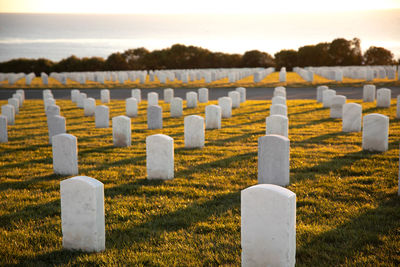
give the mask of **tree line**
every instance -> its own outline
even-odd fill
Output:
[[[118,52],[110,54],[106,59],[99,57],[89,57],[79,58],[73,55],[57,62],[42,58],[38,59],[28,59],[22,58],[0,63],[0,72],[22,72],[27,73],[34,72],[37,76],[42,72],[48,73],[53,72],[96,71],[176,69],[220,68],[273,67],[279,69],[284,66],[289,70],[296,66],[302,67],[309,66],[339,66],[362,65],[383,65],[400,64],[400,58],[396,63],[393,53],[385,48],[372,46],[363,54],[360,47],[360,40],[356,38],[349,40],[338,38],[331,42],[327,42],[304,46],[296,50],[281,50],[273,55],[257,50],[248,51],[243,54],[232,54],[212,51],[200,47],[177,44],[165,49],[149,51],[145,48],[128,49],[122,53]]]

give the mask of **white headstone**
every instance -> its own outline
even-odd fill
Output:
[[[186,93],[187,108],[196,108],[197,106],[197,99],[198,97],[196,92],[190,92]]]
[[[286,82],[286,77],[287,79],[286,75],[287,74],[286,72],[286,68],[284,67],[282,67],[279,74],[279,82]]]
[[[281,96],[286,98],[286,88],[282,86],[280,86],[275,88],[274,89],[273,96]]]
[[[221,107],[217,105],[207,105],[205,108],[205,128],[208,129],[220,129],[221,127],[221,122],[222,114]]]
[[[345,132],[357,132],[361,131],[362,111],[362,106],[356,103],[348,103],[343,105],[342,126],[342,131]]]
[[[139,89],[132,89],[131,92],[131,96],[135,98],[136,98],[137,102],[140,103],[141,101],[141,90]]]
[[[322,99],[323,93],[324,91],[329,89],[328,86],[324,86],[324,85],[322,86],[318,86],[317,89],[317,102],[321,102],[324,100]]]
[[[150,94],[149,92],[147,96],[148,100],[148,106],[157,105],[158,105],[158,93],[154,92],[150,92]]]
[[[95,111],[95,127],[98,128],[109,128],[109,109],[108,107],[104,105],[99,105],[101,106],[96,106]]]
[[[101,103],[109,103],[110,101],[110,91],[107,89],[102,89],[101,92]]]
[[[96,103],[94,98],[88,98],[84,100],[84,116],[94,116],[95,111]]]
[[[147,179],[174,179],[174,142],[172,138],[166,135],[160,134],[157,134],[146,137],[146,157]]]
[[[80,93],[77,99],[77,107],[80,108],[84,108],[84,104],[86,97],[87,99],[87,94],[85,93]]]
[[[56,115],[60,115],[60,107],[56,105],[49,105],[48,107],[47,105],[46,112],[46,116],[48,117]]]
[[[362,146],[363,150],[376,151],[383,152],[388,150],[389,121],[389,117],[381,114],[373,113],[368,115],[364,116],[363,121]]]
[[[8,104],[12,105],[14,106],[15,114],[19,114],[19,100],[16,98],[9,98],[8,100]]]
[[[243,103],[246,101],[246,88],[242,87],[238,87],[237,89],[236,87],[236,91],[240,93],[240,102]]]
[[[272,106],[271,104],[270,111],[270,115],[280,115],[287,116],[287,106],[280,104],[273,104]]]
[[[386,88],[382,88],[377,90],[377,107],[389,108],[391,103],[391,90]]]
[[[156,105],[149,105],[147,109],[147,119],[148,129],[162,129],[163,125],[162,114],[162,109],[160,106]]]
[[[90,177],[82,176],[77,176],[61,181],[60,184],[61,206],[61,214],[63,241],[63,249],[80,250],[88,252],[99,252],[105,250],[105,226],[104,203],[104,187],[102,183],[97,180]]]
[[[277,104],[281,104],[286,106],[286,98],[281,96],[276,96],[272,97],[272,105]]]
[[[21,95],[22,97],[22,101],[25,101],[25,91],[22,89],[18,89],[16,92],[16,93]]]
[[[280,135],[266,135],[259,138],[258,143],[258,184],[274,184],[282,186],[285,186],[289,184],[289,164],[290,142],[288,138]]]
[[[174,90],[171,88],[166,88],[168,89],[164,89],[163,94],[164,92],[164,102],[167,103],[171,103],[172,100],[174,96]]]
[[[53,169],[55,174],[66,175],[78,175],[78,157],[77,138],[70,134],[62,133],[64,134],[59,134],[52,137],[52,142],[53,164]]]
[[[186,116],[184,119],[184,136],[185,148],[200,148],[204,147],[205,139],[205,133],[204,118],[200,116],[196,115],[189,115],[191,116]]]
[[[363,90],[363,102],[373,102],[375,101],[376,87],[375,85],[364,85]]]
[[[232,115],[232,99],[229,97],[220,97],[222,98],[218,98],[218,104],[221,108],[221,112],[222,118],[230,118]]]
[[[330,114],[330,118],[342,118],[343,110],[343,106],[346,102],[346,97],[342,95],[336,95],[331,98]]]
[[[71,101],[75,103],[77,103],[79,97],[80,91],[76,89],[72,89],[74,90],[71,90]]]
[[[66,133],[66,122],[65,117],[64,117],[57,115],[52,115],[47,118],[48,123],[49,143],[52,144],[52,137],[56,135]]]
[[[330,108],[331,104],[331,102],[332,98],[336,95],[336,91],[331,89],[330,89],[323,91],[322,96],[323,107],[328,108]]]
[[[174,97],[171,102],[170,107],[170,116],[173,117],[181,117],[183,114],[183,102],[182,98],[178,97]]]
[[[137,117],[138,115],[138,103],[136,98],[132,97],[126,99],[126,115],[129,117]]]
[[[281,135],[287,137],[288,137],[288,119],[286,116],[280,115],[272,115],[266,118],[266,133],[267,135],[271,134],[276,135]]]
[[[0,115],[0,143],[7,143],[8,141],[8,136],[7,121],[7,117],[4,115]]]
[[[397,107],[396,114],[396,118],[400,118],[400,95],[398,95],[397,98]]]
[[[291,191],[282,187],[270,184],[261,184],[252,186],[241,191],[241,239],[242,257],[241,255],[242,266],[295,266],[296,242],[296,195]]]
[[[206,88],[199,88],[198,90],[199,102],[202,103],[207,103],[209,100],[209,90]]]
[[[127,147],[131,146],[131,119],[127,117],[122,115],[120,116],[114,117],[112,118],[113,138],[113,143],[115,147]]]
[[[240,106],[240,93],[236,91],[230,91],[228,94],[228,98],[229,96],[232,100],[232,108],[239,108]]]
[[[13,105],[7,104],[6,105],[2,105],[1,110],[1,114],[7,117],[7,124],[10,125],[14,125],[15,123],[15,109]]]

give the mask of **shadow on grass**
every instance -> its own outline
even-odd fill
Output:
[[[234,192],[226,194],[218,195],[209,200],[198,203],[194,203],[184,208],[165,214],[152,216],[148,221],[127,229],[117,229],[107,232],[106,240],[109,240],[106,244],[107,248],[123,248],[123,247],[142,242],[147,242],[149,239],[158,238],[165,232],[171,232],[189,228],[194,224],[198,222],[206,221],[209,217],[213,216],[217,217],[227,211],[234,208],[236,209],[240,207],[240,192]]]
[[[0,152],[0,156],[6,155],[10,153],[14,153],[20,151],[35,151],[40,149],[41,148],[50,146],[50,145],[46,143],[47,144],[33,145],[25,147],[20,147],[11,149],[7,149],[3,150]],[[10,141],[12,141],[11,138]],[[1,169],[1,165],[0,167]]]
[[[400,202],[398,196],[392,194],[389,199],[381,202],[377,208],[368,210],[368,211],[333,229],[314,236],[307,242],[298,247],[296,253],[296,265],[305,266],[339,266],[351,264],[352,259],[365,254],[364,258],[372,252],[367,247],[373,247],[378,248],[383,246],[388,241],[383,241],[383,236],[391,235],[395,235],[400,227]],[[393,250],[392,263],[396,257],[399,264],[399,254]],[[378,262],[384,262],[386,259],[378,259]],[[379,250],[375,252],[379,256]],[[319,258],[314,256],[319,254]],[[371,266],[375,265],[370,262]]]
[[[290,122],[289,125],[289,129],[291,129],[304,128],[304,127],[313,125],[322,124],[326,122],[333,121],[337,120],[336,119],[330,118],[322,118],[324,119],[314,120],[304,124],[294,125],[290,125]]]
[[[31,179],[25,180],[21,180],[10,182],[4,182],[0,183],[0,191],[4,191],[10,189],[14,190],[21,189],[26,189],[30,187],[28,186],[35,184],[39,182],[45,181],[62,180],[64,176],[57,175],[52,173],[52,174],[35,177]]]

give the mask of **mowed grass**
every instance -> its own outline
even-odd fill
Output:
[[[67,132],[78,137],[80,174],[95,178],[104,183],[105,203],[106,251],[99,253],[89,253],[62,250],[59,182],[70,177],[55,176],[52,171],[52,151],[49,143],[43,101],[27,100],[16,119],[16,125],[9,127],[9,142],[0,146],[0,265],[120,265],[143,266],[195,266],[240,265],[240,191],[257,183],[257,139],[265,133],[265,119],[269,114],[270,101],[248,101],[233,111],[233,117],[222,121],[223,129],[206,131],[206,146],[202,149],[184,149],[183,118],[169,118],[169,105],[163,103],[164,129],[147,131],[145,101],[140,104],[139,117],[132,119],[132,146],[128,148],[114,148],[112,141],[112,129],[95,129],[93,117],[83,117],[83,110],[77,108],[70,100],[56,100],[67,120]],[[290,124],[289,135],[291,143],[290,166],[291,183],[287,188],[297,195],[296,262],[297,266],[337,266],[344,265],[395,266],[400,264],[400,200],[397,193],[400,123],[395,117],[395,100],[389,109],[375,108],[375,103],[361,103],[364,115],[376,112],[390,116],[389,150],[383,154],[361,151],[362,133],[341,133],[341,119],[329,119],[329,109],[324,109],[314,100],[287,100]],[[174,138],[175,154],[175,179],[168,181],[150,181],[146,179],[145,137],[161,132]],[[125,113],[125,101],[112,100],[110,104],[110,118]],[[204,116],[205,104],[200,104],[197,109],[184,109],[184,115],[196,114]]]

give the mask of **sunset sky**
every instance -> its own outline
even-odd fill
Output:
[[[163,14],[168,14],[197,13],[204,14],[208,13],[217,14],[237,14],[299,13],[333,12],[342,11],[356,11],[400,8],[400,0],[337,0],[329,2],[318,0],[305,0],[299,1],[281,0],[277,1],[249,0],[244,1],[226,0],[204,0],[200,1],[170,0],[133,1],[125,0],[98,0],[94,1],[86,0],[85,1],[79,0],[58,1],[50,0],[0,0],[0,12],[31,13],[94,13],[105,14],[110,13]]]

